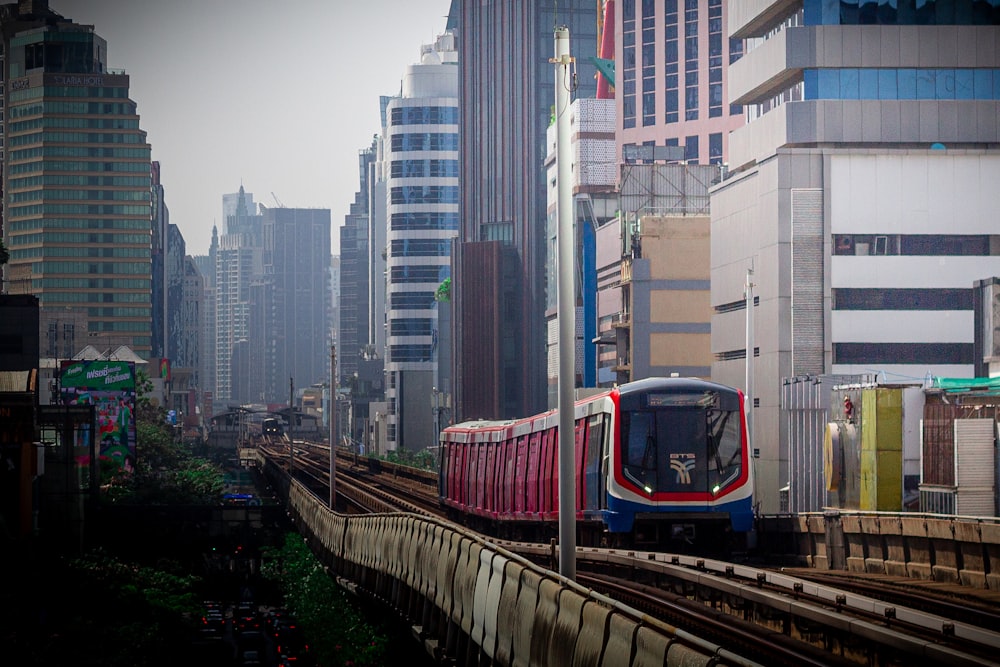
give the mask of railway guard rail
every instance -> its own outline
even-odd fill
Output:
[[[828,510],[824,512],[762,517],[758,522],[758,537],[761,545],[771,554],[786,553],[815,568],[903,576],[990,590],[1000,591],[1000,518],[910,513],[898,513]]]
[[[393,607],[409,623],[415,636],[435,659],[456,658],[459,664],[479,664],[481,657],[503,666],[630,667],[707,667],[717,665],[757,665],[747,659],[567,580],[454,525],[409,514],[346,515],[335,513],[297,481],[266,470],[265,474],[284,495],[287,509],[315,554],[344,588]]]

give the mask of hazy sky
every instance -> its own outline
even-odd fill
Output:
[[[50,8],[77,23],[92,24],[108,44],[108,67],[130,74],[130,96],[137,104],[141,128],[146,131],[154,160],[159,161],[170,219],[184,233],[188,254],[206,254],[214,223],[222,234],[222,195],[238,191],[241,183],[257,202],[276,207],[272,192],[285,206],[330,208],[334,251],[339,248],[339,231],[359,184],[358,154],[379,130],[379,96],[398,94],[405,67],[419,61],[421,45],[432,42],[445,28],[450,0],[49,0]]]

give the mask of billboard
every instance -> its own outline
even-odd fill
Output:
[[[60,375],[60,396],[63,405],[94,405],[96,432],[95,437],[99,458],[112,460],[129,470],[134,468],[136,453],[136,428],[135,421],[136,391],[134,362],[102,360],[84,361],[63,361]]]

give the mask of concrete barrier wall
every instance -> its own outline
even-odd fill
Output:
[[[800,563],[821,569],[838,569],[918,578],[1000,591],[1000,519],[905,513],[830,511],[794,516],[763,517],[760,521],[759,546],[764,553],[783,553]]]
[[[493,664],[505,667],[538,667],[556,665],[568,667],[697,667],[726,664],[716,647],[673,635],[670,628],[627,607],[596,594],[457,528],[428,518],[400,514],[343,516],[334,513],[295,481],[289,486],[288,509],[313,550],[346,588],[389,604],[410,621],[415,635],[436,659],[452,658],[461,664]]]

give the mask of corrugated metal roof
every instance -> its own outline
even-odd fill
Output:
[[[931,387],[943,390],[949,392],[963,392],[968,391],[987,392],[994,393],[1000,391],[1000,378],[955,378],[933,377]]]

